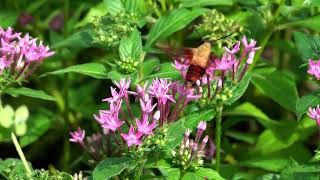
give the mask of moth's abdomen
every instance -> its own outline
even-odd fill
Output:
[[[186,75],[186,80],[193,83],[196,83],[197,80],[201,80],[200,79],[205,73],[206,69],[200,66],[195,64],[191,64],[188,69],[188,71]]]

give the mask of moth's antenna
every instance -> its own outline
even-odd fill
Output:
[[[234,32],[231,33],[227,35],[214,40],[210,41],[211,42],[215,42],[222,39],[226,38],[234,34]]]

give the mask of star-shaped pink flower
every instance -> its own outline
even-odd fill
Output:
[[[127,134],[123,134],[122,132],[121,137],[126,140],[128,147],[131,147],[133,145],[139,145],[143,143],[140,140],[141,136],[142,138],[143,133],[139,132],[135,133],[134,130],[133,126],[130,126],[129,133]]]

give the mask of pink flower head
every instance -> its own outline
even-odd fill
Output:
[[[73,132],[70,132],[70,137],[71,135],[70,141],[73,142],[77,143],[82,144],[85,136],[85,132],[83,129],[82,131],[80,127],[78,127],[77,131]]]
[[[0,73],[1,75],[4,69],[9,67],[11,65],[12,61],[8,60],[7,59],[5,55],[1,57],[0,60]]]
[[[144,100],[140,99],[140,103],[142,112],[143,112],[147,114],[151,113],[154,109],[157,104],[152,105],[152,99],[149,99],[145,102]]]
[[[0,29],[0,37],[2,37],[6,42],[7,40],[7,42],[11,40],[19,37],[21,33],[14,33],[12,28],[10,27],[8,27],[7,30],[5,30],[1,28]]]
[[[320,60],[319,60],[316,62],[311,59],[309,59],[309,68],[307,72],[308,74],[313,75],[318,79],[320,79]]]
[[[129,131],[129,133],[127,134],[123,134],[122,132],[121,137],[126,140],[128,147],[131,147],[133,145],[139,145],[143,143],[140,140],[141,136],[142,138],[143,133],[139,132],[135,133],[134,130],[133,126],[131,124]]]
[[[119,128],[120,128],[124,121],[120,121],[118,117],[118,114],[111,114],[105,111],[100,111],[99,114],[99,116],[94,115],[94,117],[96,120],[96,121],[100,123],[104,129],[108,129],[114,132]]]
[[[105,101],[104,102],[106,101],[109,102],[113,102],[118,101],[124,96],[122,94],[117,92],[115,88],[111,87],[110,90],[111,88],[111,93],[112,97],[106,98],[101,101]]]
[[[189,66],[188,64],[180,63],[179,61],[175,60],[174,63],[173,67],[179,71],[180,71],[182,76],[185,80],[186,77],[186,74],[189,67]]]
[[[256,41],[253,39],[250,40],[250,44],[248,44],[246,36],[243,36],[242,41],[243,45],[245,46],[244,49],[245,47],[244,51],[247,52],[254,50],[255,51],[259,49],[260,49],[260,47],[256,47],[255,49]]]
[[[240,41],[238,41],[233,47],[231,50],[226,47],[223,48],[231,55],[235,55],[240,49]]]
[[[224,54],[222,58],[220,59],[222,60],[217,59],[219,58],[215,59],[214,64],[215,68],[218,70],[224,71],[229,70],[231,69],[233,65],[236,61],[235,60],[232,56],[225,54]]]
[[[131,82],[130,78],[128,78],[127,82],[125,78],[123,78],[118,82],[120,83],[116,82],[115,83],[117,87],[118,87],[120,91],[119,90],[119,94],[126,96],[127,96],[127,90],[129,89],[130,83]]]
[[[320,109],[319,105],[315,108],[313,108],[309,107],[309,109],[308,113],[309,117],[316,121],[317,121],[318,126],[320,126]]]
[[[148,118],[143,118],[142,122],[138,119],[136,119],[136,123],[138,130],[138,132],[140,132],[147,135],[151,135],[153,134],[153,130],[157,125],[155,119],[149,126],[149,123]]]
[[[137,97],[144,97],[144,96],[146,92],[147,86],[148,83],[146,82],[143,87],[138,84],[136,87],[136,92],[132,91],[128,91],[128,93],[133,95]]]
[[[164,104],[169,100],[173,102],[175,102],[175,101],[172,95],[169,94],[169,87],[171,83],[172,82],[167,82],[167,79],[155,79],[157,80],[153,80],[152,84],[149,89],[149,91],[150,95],[151,95],[158,99],[158,103],[163,104]]]

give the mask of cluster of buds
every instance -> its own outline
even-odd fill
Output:
[[[109,110],[100,110],[98,115],[94,115],[95,120],[100,124],[105,134],[111,134],[116,144],[121,145],[125,145],[130,149],[134,146],[140,146],[144,140],[148,140],[148,136],[153,136],[155,131],[156,126],[161,127],[178,119],[179,115],[190,101],[198,99],[202,94],[194,94],[194,90],[192,88],[188,88],[178,82],[172,82],[166,79],[155,79],[148,88],[146,83],[144,86],[137,85],[136,91],[129,91],[130,84],[130,80],[121,79],[119,83],[115,83],[118,89],[111,87],[111,91],[112,97],[105,98],[103,101],[109,103]],[[84,132],[80,130],[77,132],[71,133],[71,137],[70,141],[78,143],[83,147]],[[130,96],[134,96],[136,101],[140,106],[140,112],[134,112],[129,101]]]
[[[215,9],[211,10],[213,11],[210,11],[204,15],[201,24],[197,25],[196,28],[198,32],[202,32],[206,34],[203,38],[214,41],[222,37],[229,36],[224,42],[228,45],[232,45],[233,42],[237,40],[242,33],[244,29],[244,28],[235,21],[231,19],[226,17],[220,12]],[[218,41],[216,42],[220,48],[221,47],[223,46],[222,41]],[[235,32],[233,33],[230,36],[230,32]]]
[[[95,38],[96,41],[105,45],[108,47],[112,47],[117,45],[120,43],[121,39],[125,39],[125,37],[128,37],[133,30],[137,27],[138,21],[138,15],[134,13],[126,13],[122,12],[115,15],[108,15],[100,17],[96,17],[91,20],[91,22],[94,28]]]
[[[137,68],[138,68],[139,62],[137,59],[133,59],[130,57],[126,57],[125,59],[121,59],[116,61],[115,62],[118,67],[118,68],[122,73],[129,74],[136,72]]]
[[[209,136],[207,135],[203,138],[201,142],[200,141],[201,138],[206,128],[206,122],[202,121],[198,124],[198,130],[196,136],[194,140],[190,138],[190,136],[191,130],[189,129],[186,130],[183,141],[180,146],[178,150],[174,151],[173,149],[172,154],[174,158],[173,163],[178,165],[179,166],[184,169],[193,168],[191,169],[196,169],[203,165],[203,159],[202,159],[205,155],[205,147],[209,139]]]
[[[203,97],[199,100],[200,104],[203,100],[206,103],[214,103],[218,102],[222,103],[232,96],[232,92],[231,89],[233,85],[240,82],[246,73],[249,67],[252,63],[256,52],[261,47],[256,47],[256,41],[252,39],[249,44],[245,35],[242,39],[242,44],[239,40],[231,49],[224,47],[225,52],[221,58],[212,58],[209,63],[204,76],[196,83],[200,86],[206,85],[207,89],[203,89]],[[176,58],[174,67],[181,72],[182,76],[186,79],[186,76],[189,66],[188,62],[192,59],[185,59],[182,61]],[[242,52],[241,51],[241,45],[243,45]],[[214,97],[216,101],[211,101]],[[184,58],[188,58],[187,56]]]
[[[25,78],[31,74],[42,62],[46,58],[53,55],[55,52],[50,51],[49,47],[43,45],[41,40],[38,44],[36,38],[32,38],[27,34],[22,37],[20,33],[15,33],[11,27],[5,30],[0,27],[0,39],[1,43],[0,50],[0,75],[18,80],[20,78]]]

